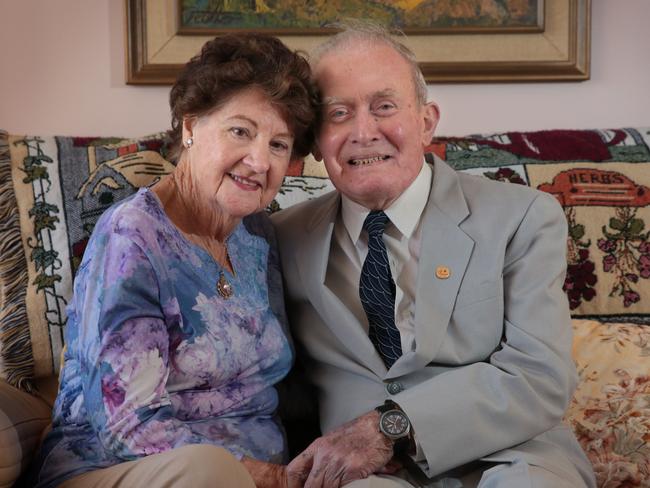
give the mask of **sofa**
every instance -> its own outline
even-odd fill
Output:
[[[513,184],[527,185],[554,194],[564,208],[568,226],[566,291],[572,313],[574,333],[573,354],[581,380],[564,418],[572,427],[594,467],[599,487],[650,487],[650,224],[650,128],[621,128],[604,130],[559,130],[489,134],[435,138],[427,149],[427,158],[438,155],[460,171]],[[64,342],[65,310],[75,273],[96,220],[107,207],[174,169],[169,160],[169,142],[165,132],[135,139],[96,137],[48,137],[13,135],[0,131],[0,487],[10,487],[27,467],[49,423]],[[277,211],[307,198],[313,198],[333,188],[321,164],[310,158],[290,166],[282,187],[267,211]]]

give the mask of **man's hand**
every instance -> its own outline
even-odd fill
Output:
[[[336,488],[357,479],[363,479],[376,472],[386,472],[386,466],[393,456],[393,443],[378,430],[379,412],[372,411],[341,426],[324,436],[317,439],[287,466],[288,487],[292,488],[300,486],[303,480],[305,488]]]

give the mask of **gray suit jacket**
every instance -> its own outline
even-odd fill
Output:
[[[423,215],[422,238],[414,316],[416,351],[406,353],[387,371],[363,328],[325,283],[334,222],[339,216],[340,196],[334,192],[287,209],[273,216],[279,241],[289,319],[295,339],[303,345],[311,359],[309,377],[319,389],[321,424],[323,433],[374,408],[390,397],[408,414],[427,461],[424,471],[429,478],[479,458],[506,463],[518,458],[569,476],[591,479],[589,464],[569,429],[560,423],[576,384],[576,372],[571,356],[572,333],[568,305],[562,287],[565,275],[567,226],[562,209],[553,196],[522,186],[495,182],[479,177],[458,173],[436,158],[431,191]],[[397,381],[404,390],[391,396],[385,386]],[[439,265],[449,268],[450,276],[444,280],[435,275]]]

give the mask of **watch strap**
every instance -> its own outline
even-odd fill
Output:
[[[393,449],[394,455],[408,454],[412,443],[412,428],[409,428],[408,434],[404,436],[393,440]],[[397,410],[403,413],[406,417],[408,419],[405,412],[400,408],[398,404],[391,400],[386,400],[385,403],[375,408],[380,414],[380,422],[381,420],[381,415],[386,412],[393,410]]]
[[[398,410],[402,411],[398,404],[391,400],[386,400],[385,403],[379,406],[375,407],[375,411],[376,409],[380,414],[391,410]]]

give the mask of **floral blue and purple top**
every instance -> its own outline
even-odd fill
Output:
[[[262,213],[244,219],[228,239],[228,248],[235,275],[222,268],[207,252],[187,240],[169,220],[156,196],[149,189],[140,189],[136,195],[108,209],[97,223],[75,280],[74,295],[67,309],[66,350],[59,392],[54,408],[52,429],[45,439],[33,473],[39,486],[52,487],[70,477],[188,444],[207,443],[222,446],[239,458],[246,456],[269,462],[281,462],[285,455],[284,433],[275,416],[278,399],[274,386],[291,368],[293,353],[286,326],[280,272],[271,224]],[[229,299],[222,298],[215,287],[221,271],[235,292]]]

